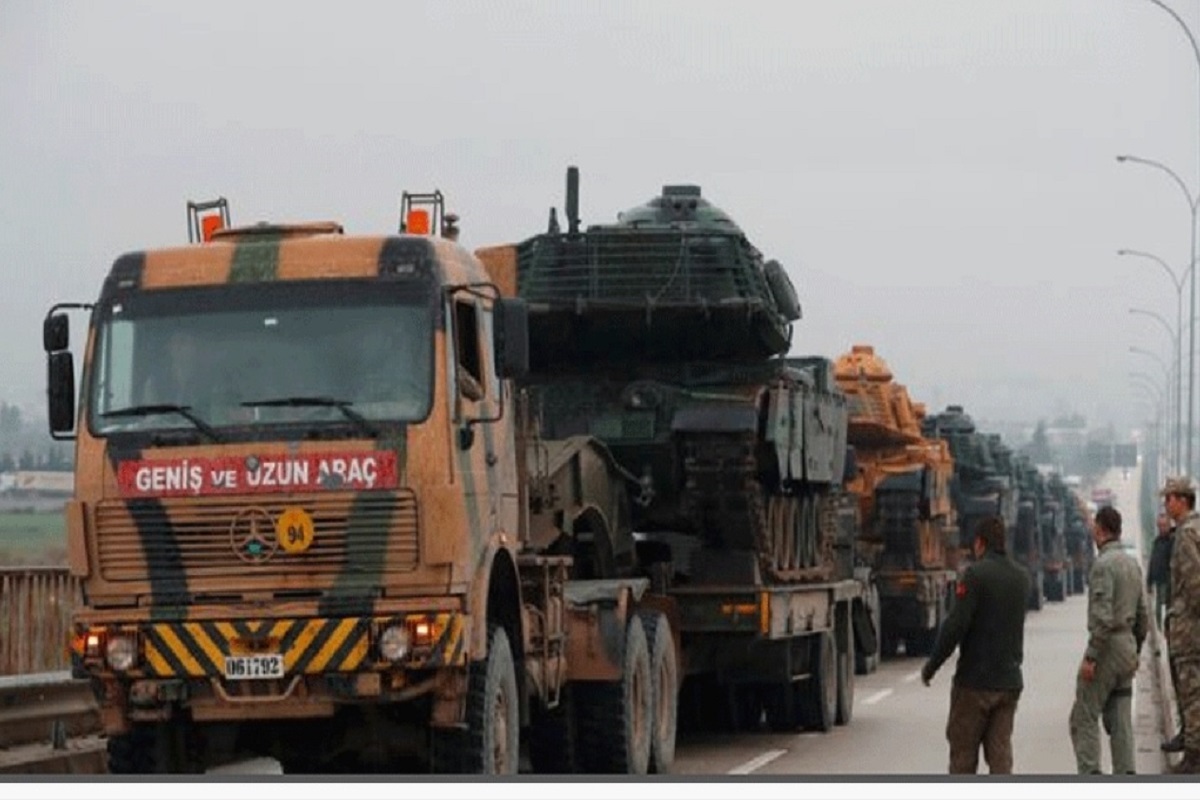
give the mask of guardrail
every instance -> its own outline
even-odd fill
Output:
[[[0,774],[92,774],[106,772],[105,741],[101,734],[98,707],[88,681],[70,679],[70,672],[56,672],[0,677]]]
[[[70,633],[70,619],[72,611],[81,600],[80,580],[69,575],[66,567],[0,567],[0,675],[15,675],[68,669],[69,660],[67,651]]]

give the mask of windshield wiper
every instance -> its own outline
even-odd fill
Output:
[[[240,402],[241,406],[250,408],[259,407],[326,407],[338,409],[346,418],[354,423],[362,432],[371,437],[378,437],[378,432],[363,415],[353,409],[351,401],[322,396],[306,396],[302,397],[288,397]]]
[[[158,414],[176,414],[185,418],[214,442],[221,442],[222,438],[216,430],[207,422],[192,412],[191,407],[175,404],[148,404],[128,407],[102,413],[103,418],[142,417]]]

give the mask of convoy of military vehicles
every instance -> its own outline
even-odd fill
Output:
[[[784,267],[759,253],[736,223],[692,185],[674,185],[608,224],[581,225],[578,170],[568,169],[564,219],[552,208],[546,232],[468,252],[440,193],[403,195],[398,234],[348,237],[336,222],[231,227],[226,201],[189,204],[189,245],[119,256],[94,303],[56,304],[44,323],[51,433],[76,440],[75,495],[67,507],[69,567],[85,586],[71,647],[74,670],[96,688],[113,772],[190,772],[245,751],[276,757],[288,772],[386,770],[413,756],[436,772],[669,772],[679,727],[824,731],[852,720],[855,676],[875,669],[881,657],[927,653],[951,605],[977,520],[998,513],[1009,525],[1011,553],[1035,575],[1030,609],[1081,590],[1091,552],[1084,506],[1059,476],[1014,452],[956,405],[933,415],[910,397],[872,346],[856,344],[839,359],[790,355],[801,303]],[[68,319],[74,311],[89,312],[78,392]]]

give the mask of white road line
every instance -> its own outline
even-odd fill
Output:
[[[866,698],[861,702],[865,705],[869,705],[874,704],[893,694],[894,690],[889,688],[878,691]]]
[[[920,669],[905,676],[902,680],[906,683],[910,683],[915,681],[919,679],[921,675]]]
[[[757,770],[775,760],[786,753],[788,751],[782,750],[770,750],[728,771],[727,774],[734,775],[746,775],[752,773]]]

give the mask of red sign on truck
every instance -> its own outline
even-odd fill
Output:
[[[397,459],[394,451],[308,454],[304,455],[230,456],[212,458],[134,459],[119,462],[116,479],[123,497],[166,497],[309,491],[388,489],[398,487]]]

